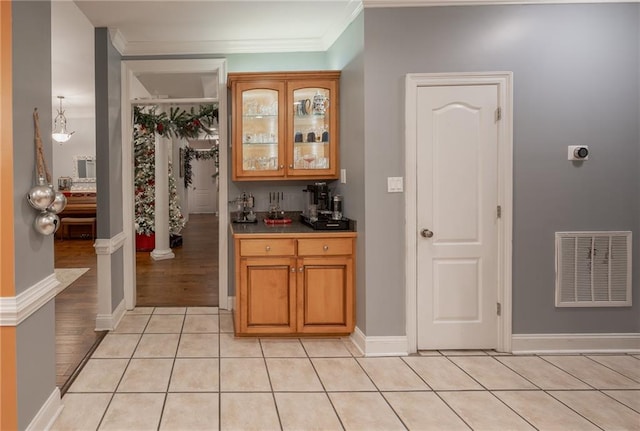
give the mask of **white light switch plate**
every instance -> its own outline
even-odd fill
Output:
[[[387,178],[388,182],[388,192],[390,193],[399,192],[403,192],[403,177],[389,177]]]
[[[340,172],[340,183],[345,184],[346,184],[347,180],[346,179],[346,169],[341,169]]]

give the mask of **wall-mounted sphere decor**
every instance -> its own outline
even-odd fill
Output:
[[[50,235],[55,234],[60,225],[60,221],[57,214],[64,210],[67,202],[66,196],[61,191],[55,191],[51,183],[51,176],[47,167],[40,133],[39,122],[39,115],[36,108],[33,113],[35,134],[36,172],[37,178],[36,185],[30,189],[27,195],[27,199],[30,205],[41,212],[36,217],[34,221],[34,227],[37,232],[43,235]]]

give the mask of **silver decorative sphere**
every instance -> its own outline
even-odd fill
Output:
[[[58,216],[48,211],[43,211],[37,215],[35,220],[34,225],[35,230],[41,234],[46,235],[50,235],[55,233],[59,227],[60,221]]]
[[[48,211],[53,213],[54,214],[58,214],[63,211],[66,206],[67,202],[67,199],[65,195],[61,192],[57,191],[56,193],[55,191],[55,197],[53,202],[47,209]]]
[[[55,198],[55,192],[52,187],[46,184],[43,178],[40,178],[37,185],[31,188],[27,195],[28,201],[32,207],[38,210],[42,211],[47,209],[53,202]]]

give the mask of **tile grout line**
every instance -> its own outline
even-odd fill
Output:
[[[530,425],[535,429],[537,429],[533,424],[505,402],[494,394],[492,390],[487,387],[482,383],[476,379],[463,368],[458,364],[447,357],[452,364],[457,367],[475,381],[483,388],[483,392],[487,392],[493,397],[500,403],[504,405],[517,416]],[[503,364],[492,356],[488,355],[499,363],[515,373],[516,372],[510,369],[510,368]],[[516,373],[518,376],[523,377],[519,375],[521,374]],[[535,387],[539,387],[538,386],[534,384]]]
[[[271,396],[273,401],[280,428],[280,430],[283,430],[282,418],[281,417],[275,395],[275,392],[273,387],[273,383],[270,375],[269,368],[267,363],[267,359],[264,355],[264,351],[262,343],[262,339],[258,338],[258,344],[260,348],[261,353],[264,366],[266,371],[270,389]]]
[[[142,339],[143,334],[148,326],[151,319],[152,314],[149,314],[146,322],[143,328],[137,343],[130,356],[127,360],[127,363],[118,382],[115,386],[108,403],[98,423],[97,430],[99,430],[103,424],[104,420],[115,397],[117,390],[123,379],[130,364],[134,354],[138,347]],[[155,306],[151,312],[155,311]]]
[[[585,354],[584,357],[590,360],[596,364],[604,367],[636,383],[640,383],[640,381],[636,380],[636,379],[629,376],[618,370],[614,369],[609,366],[598,361],[592,357],[593,355]],[[620,355],[606,355],[609,356],[622,356]]]
[[[178,336],[178,340],[173,357],[173,360],[167,383],[162,406],[158,420],[157,430],[160,430],[168,397],[171,384],[173,380],[173,373],[175,369],[175,365],[177,360],[177,356],[179,349],[184,329],[186,323],[186,319],[188,308],[189,307],[185,307],[185,312],[183,316],[181,327]]]
[[[329,394],[324,383],[321,378],[312,359],[309,355],[307,349],[301,339],[298,339],[305,353],[307,360],[309,360],[318,380],[323,388],[323,392],[325,396],[329,402],[343,430],[347,430],[345,426],[342,419],[338,413],[334,403]]]

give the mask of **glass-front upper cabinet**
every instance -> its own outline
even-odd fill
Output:
[[[270,83],[256,83],[242,82],[237,84],[237,92],[232,110],[233,128],[234,178],[269,177],[280,177],[284,174],[285,166],[284,144],[285,128],[284,116],[281,111],[284,104],[285,84],[276,82]]]
[[[231,125],[233,167],[232,180],[309,179],[337,179],[338,167],[338,90],[339,72],[325,72],[253,73],[229,73],[229,85],[231,89],[232,111]]]
[[[337,174],[337,85],[336,81],[326,80],[327,81],[315,80],[310,82],[296,81],[288,83],[288,93],[290,105],[290,117],[288,133],[289,142],[288,155],[290,162],[288,166],[288,176],[302,176],[306,177],[311,175],[329,179]]]

